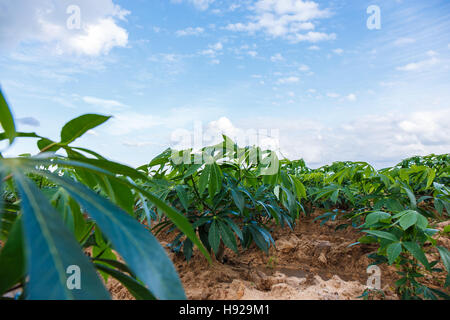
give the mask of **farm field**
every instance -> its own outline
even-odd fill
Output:
[[[196,300],[354,300],[362,295],[366,289],[368,275],[366,270],[371,261],[366,255],[376,251],[376,246],[347,247],[359,237],[356,231],[334,231],[335,223],[322,226],[309,217],[297,225],[293,231],[276,228],[273,234],[277,248],[271,248],[268,256],[255,247],[238,255],[230,250],[226,251],[226,263],[215,262],[213,266],[209,265],[199,253],[187,264],[183,256],[168,252],[179,273],[188,298]],[[395,300],[399,299],[395,292],[395,282],[398,277],[395,267],[381,266],[383,276],[381,285],[385,295],[374,296],[375,299]],[[135,299],[117,280],[110,279],[108,286],[113,298],[119,300]],[[438,244],[448,248],[450,240],[446,237],[438,237]],[[426,284],[439,287],[442,280],[428,278]],[[163,246],[169,244],[172,236],[168,235],[160,240]],[[435,226],[441,231],[450,223],[446,221]]]
[[[286,319],[304,314],[309,307],[312,314],[381,315],[416,318],[419,311],[443,308],[450,297],[450,0],[356,0],[0,0],[0,309],[5,315],[9,306],[15,318],[37,306],[36,314],[46,314],[60,306],[72,316],[123,312],[167,319]]]
[[[200,150],[166,150],[147,164],[135,169],[106,159],[95,151],[75,146],[74,142],[86,133],[108,121],[109,117],[89,113],[70,121],[62,128],[60,141],[53,141],[36,133],[16,131],[15,120],[3,92],[0,97],[0,120],[4,131],[0,137],[9,144],[20,139],[35,139],[40,152],[36,155],[24,154],[19,157],[1,157],[0,162],[3,200],[0,223],[0,295],[5,298],[28,299],[105,299],[112,297],[118,299],[320,299],[448,299],[450,279],[449,227],[450,191],[450,154],[408,158],[393,167],[377,170],[366,162],[338,162],[316,169],[309,168],[303,160],[292,161],[281,158],[273,151],[252,146],[240,147],[224,134],[223,143]],[[372,286],[367,286],[369,277],[374,275]],[[370,275],[367,270],[370,266],[376,272]],[[76,277],[82,271],[83,278]]]

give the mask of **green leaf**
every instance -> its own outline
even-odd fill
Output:
[[[94,114],[86,114],[72,120],[66,124],[63,128],[61,132],[61,144],[67,145],[75,140],[80,137],[88,131],[102,124],[111,118],[111,117]]]
[[[107,188],[106,191],[112,201],[127,212],[133,215],[134,201],[134,196],[131,189],[123,184],[119,183],[115,180],[107,177],[103,177],[103,182],[104,181]]]
[[[220,169],[216,163],[214,163],[210,165],[210,166],[209,189],[208,187],[210,199],[213,199],[215,195],[219,192],[220,192],[222,185],[222,173]]]
[[[294,183],[296,194],[299,202],[301,202],[301,199],[304,198],[306,199],[307,198],[306,189],[302,182],[296,177],[291,175],[292,180]]]
[[[407,230],[410,227],[414,225],[417,221],[417,212],[412,211],[410,212],[409,212],[400,218],[399,223],[403,230]]]
[[[394,234],[382,231],[374,230],[364,230],[363,232],[385,239],[390,240],[396,242],[400,241],[399,240]]]
[[[193,164],[192,166],[191,164],[184,174],[183,179],[185,179],[191,176],[197,172],[198,170],[202,165],[200,164]]]
[[[217,254],[219,249],[220,243],[220,233],[218,225],[216,221],[214,220],[211,225],[210,229],[209,230],[208,239],[209,243],[215,254]]]
[[[188,199],[186,191],[184,187],[180,185],[179,185],[175,187],[175,188],[180,201],[185,210],[188,211],[189,209]]]
[[[428,222],[427,218],[426,218],[422,215],[418,213],[417,216],[417,220],[416,225],[419,229],[424,230],[426,230],[428,226]]]
[[[232,219],[226,217],[225,220],[231,228],[236,234],[241,241],[243,241],[243,236],[242,232],[239,228],[233,221]]]
[[[187,261],[189,262],[191,260],[193,252],[193,244],[191,240],[189,239],[187,239],[184,241],[183,252],[185,256]]]
[[[383,220],[389,219],[392,216],[388,213],[384,212],[379,211],[381,212],[374,212],[367,215],[366,220],[366,226],[370,226]]]
[[[103,300],[111,298],[99,278],[88,258],[82,253],[81,249],[71,233],[67,230],[58,214],[45,197],[39,190],[36,185],[18,171],[13,171],[22,202],[24,232],[26,247],[27,272],[29,279],[26,288],[27,298],[33,300],[48,300],[99,299]],[[69,290],[67,284],[68,277],[67,268],[74,265],[79,267],[82,273],[81,290]],[[45,270],[45,276],[41,273]]]
[[[413,242],[404,242],[403,245],[412,255],[428,269],[430,268],[429,262],[428,261],[423,251],[417,243]]]
[[[437,247],[437,248],[439,252],[443,263],[445,268],[447,271],[447,273],[450,273],[450,253],[448,249],[444,247],[438,246]]]
[[[206,189],[207,184],[208,184],[211,167],[210,165],[206,165],[202,172],[201,173],[199,181],[199,191],[200,195],[202,195]]]
[[[60,146],[53,141],[50,140],[46,138],[41,138],[37,143],[37,145],[40,151],[46,150],[44,151],[48,152],[57,152],[60,148]]]
[[[127,263],[130,268],[136,275],[140,279],[144,282],[155,296],[159,299],[167,300],[176,299],[185,299],[184,289],[173,265],[166,253],[154,236],[150,233],[139,223],[121,209],[81,184],[63,177],[47,173],[50,179],[58,183],[78,202],[83,206],[101,229],[103,233],[111,242],[116,250]]]
[[[248,227],[252,235],[253,239],[258,247],[262,250],[263,250],[267,255],[269,251],[269,244],[264,236],[259,230],[259,229],[252,225]]]
[[[341,189],[336,189],[332,194],[330,198],[330,199],[335,205],[337,202],[338,198],[340,190]]]
[[[0,87],[0,123],[4,131],[4,136],[8,139],[10,144],[12,144],[16,137],[16,129],[13,116],[5,98],[1,89]]]
[[[7,241],[0,253],[0,297],[9,289],[20,281],[25,275],[25,257],[23,240],[21,218],[15,220],[15,222],[11,230]]]
[[[400,242],[396,243],[394,243],[390,244],[387,248],[387,252],[389,263],[391,266],[401,253],[402,251],[402,246]]]
[[[149,290],[136,280],[129,276],[119,271],[101,264],[95,264],[96,268],[100,271],[105,273],[111,276],[116,279],[125,286],[132,295],[138,300],[156,300],[156,299]]]
[[[428,171],[428,175],[426,189],[430,188],[430,187],[433,183],[435,179],[436,175],[436,170],[431,168],[430,168],[426,171]]]
[[[28,133],[20,132],[16,132],[16,138],[20,137],[21,138],[43,138],[41,137],[35,133]],[[8,139],[7,133],[3,132],[1,133],[0,134],[0,141],[2,141]]]
[[[240,191],[235,189],[231,189],[231,193],[234,203],[241,213],[244,213],[245,201],[244,197]]]
[[[411,208],[415,209],[417,207],[417,203],[416,198],[413,192],[407,187],[405,187],[401,188],[405,191],[410,200]]]
[[[222,221],[218,221],[221,236],[223,241],[225,245],[237,253],[238,251],[236,239],[234,234],[230,228],[223,222]]]
[[[104,265],[111,266],[119,270],[123,273],[128,273],[131,277],[136,278],[136,277],[133,272],[129,269],[127,265],[121,262],[116,260],[99,258],[96,258],[92,260],[95,262],[101,262],[103,266]]]

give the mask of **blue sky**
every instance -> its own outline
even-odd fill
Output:
[[[211,143],[223,132],[243,143],[248,145],[252,131],[262,133],[258,143],[271,145],[290,159],[304,158],[312,168],[338,160],[368,161],[378,167],[393,165],[403,158],[419,154],[446,153],[450,151],[450,2],[443,0],[415,1],[386,1],[216,0],[96,0],[0,0],[0,81],[16,116],[20,130],[31,131],[56,139],[63,124],[69,120],[84,113],[98,113],[115,116],[109,123],[92,131],[76,144],[91,148],[112,159],[135,166],[143,164],[168,147],[199,145],[194,136],[202,127],[202,145]],[[381,13],[381,29],[369,31],[367,7],[377,5]],[[67,20],[72,16],[65,11],[73,4],[80,9],[80,28],[67,28]],[[18,142],[6,153],[13,155],[37,150],[32,142]]]

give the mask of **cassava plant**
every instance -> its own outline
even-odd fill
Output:
[[[19,299],[109,299],[110,295],[98,275],[97,271],[106,279],[111,276],[117,279],[138,299],[184,299],[185,295],[181,282],[172,263],[159,243],[147,228],[136,220],[135,209],[137,199],[143,199],[153,204],[189,238],[209,258],[208,254],[185,217],[152,193],[140,187],[148,178],[145,174],[129,167],[106,159],[93,151],[74,146],[74,142],[89,130],[107,121],[109,117],[92,114],[84,115],[69,122],[62,128],[60,141],[56,142],[33,133],[17,132],[13,116],[4,96],[0,90],[0,121],[4,131],[0,135],[0,139],[12,145],[17,138],[36,138],[40,153],[34,156],[28,154],[17,157],[6,157],[0,154],[0,178],[2,197],[0,212],[0,297],[6,298],[8,293],[18,292]],[[68,284],[70,272],[74,267],[79,269],[81,277],[80,285],[72,289]],[[118,254],[124,262],[119,261]]]

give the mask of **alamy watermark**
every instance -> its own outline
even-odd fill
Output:
[[[374,265],[372,265],[367,268],[367,272],[369,275],[366,286],[367,286],[367,289],[374,290],[381,290],[381,270],[378,266]]]
[[[79,6],[75,5],[70,5],[69,7],[68,5],[66,12],[69,16],[66,22],[66,25],[69,30],[77,30],[81,29],[81,9]]]
[[[380,30],[381,28],[381,10],[379,6],[375,5],[370,5],[367,9],[367,14],[371,15],[368,17],[367,22],[367,28],[370,30]]]
[[[70,265],[66,270],[66,272],[68,276],[66,283],[67,288],[70,290],[81,290],[81,270],[79,266],[75,265]]]

